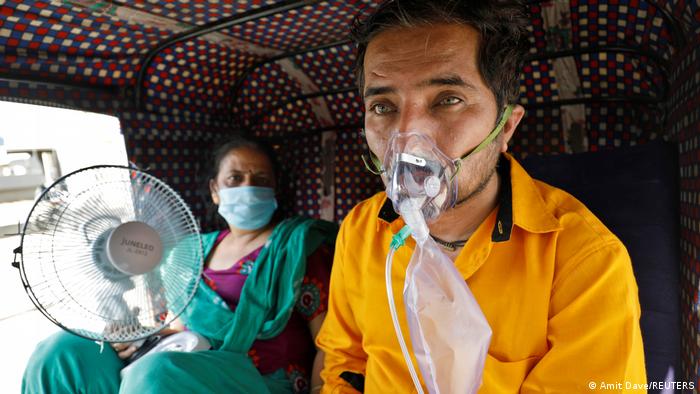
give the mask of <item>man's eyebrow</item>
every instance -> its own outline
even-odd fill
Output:
[[[395,88],[386,86],[381,86],[379,87],[368,87],[364,92],[364,96],[365,98],[377,95],[388,94],[393,93],[397,90]]]
[[[475,86],[469,82],[462,79],[459,75],[453,74],[449,74],[444,76],[435,77],[419,83],[418,87],[445,86],[455,86],[462,87],[473,90],[477,90]],[[389,94],[397,92],[395,88],[387,86],[381,86],[377,87],[368,87],[364,92],[364,97],[367,98],[376,95]]]
[[[443,86],[443,85],[464,87],[470,89],[476,90],[475,86],[467,81],[463,80],[459,75],[453,74],[442,76],[434,78],[424,81],[419,84],[420,87],[437,86]]]

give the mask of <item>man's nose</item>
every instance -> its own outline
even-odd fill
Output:
[[[435,122],[428,107],[419,103],[415,103],[404,106],[403,111],[399,111],[399,117],[397,127],[398,132],[406,132],[413,131],[428,135],[434,138],[435,136],[433,135],[437,128],[436,120]]]

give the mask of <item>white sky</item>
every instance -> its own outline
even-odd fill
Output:
[[[111,164],[128,165],[127,156],[119,122],[117,117],[80,111],[0,101],[0,136],[4,141],[4,149],[31,149],[44,148],[55,149],[58,155],[62,173],[65,174],[86,166],[101,164]]]

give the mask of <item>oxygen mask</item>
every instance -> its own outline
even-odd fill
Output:
[[[457,197],[457,184],[454,179],[459,167],[459,161],[451,159],[440,150],[429,136],[416,132],[395,132],[390,137],[383,165],[384,170],[382,177],[386,186],[387,197],[392,200],[395,211],[402,214],[408,210],[413,211],[419,211],[427,224],[434,221],[440,214],[454,205]]]

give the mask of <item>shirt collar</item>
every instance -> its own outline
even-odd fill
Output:
[[[492,242],[503,242],[509,240],[512,232],[512,228],[514,224],[528,231],[536,233],[543,233],[558,230],[560,226],[558,221],[547,207],[534,181],[517,161],[510,155],[506,153],[499,158],[497,170],[501,180],[498,211],[491,237]],[[385,196],[384,201],[378,213],[378,219],[390,224],[401,217],[394,211],[392,202]]]
[[[542,194],[544,191],[516,160],[508,154],[502,155],[507,158],[510,162],[511,179],[513,196],[512,201],[513,223],[524,230],[534,233],[545,233],[560,230],[561,226],[558,219],[554,216],[553,207],[548,206],[545,201]]]

